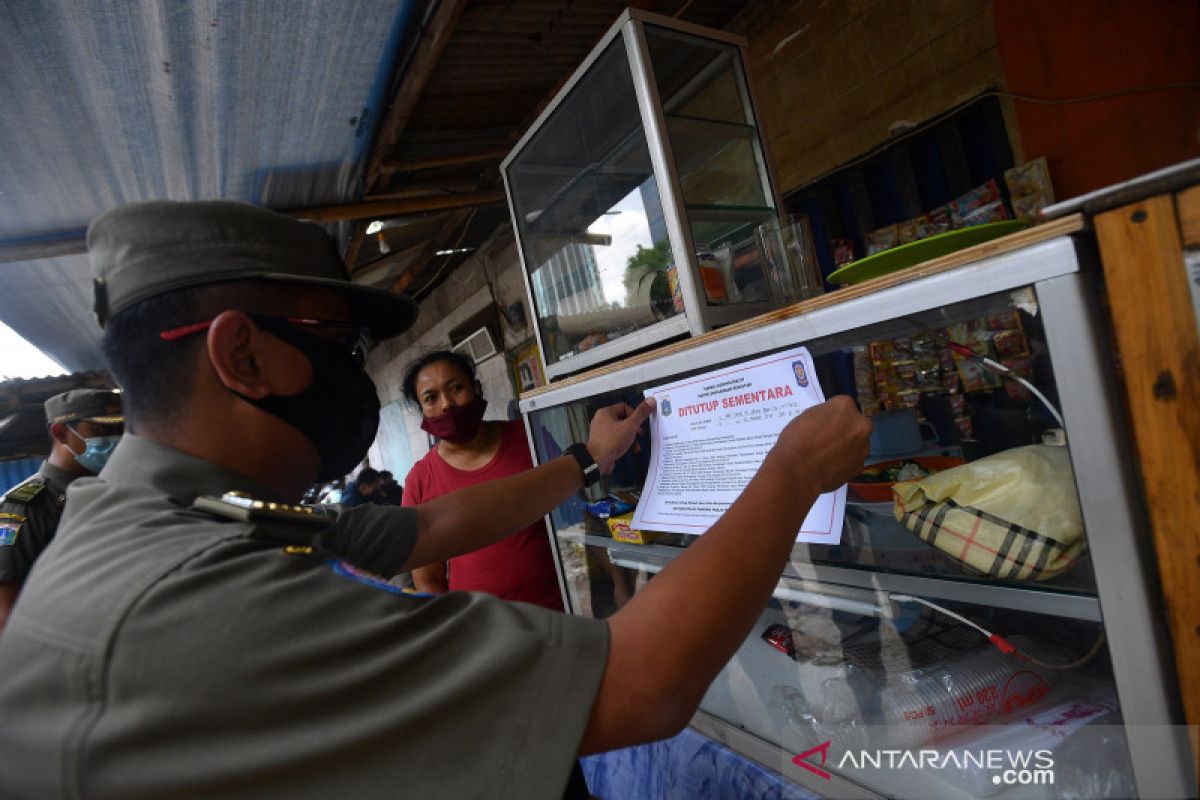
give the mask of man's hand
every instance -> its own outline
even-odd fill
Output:
[[[871,426],[870,420],[861,414],[850,397],[841,395],[809,409],[788,423],[781,433],[769,456],[775,467],[784,469],[793,474],[804,472],[810,475],[821,493],[833,491],[860,472],[868,455]]]
[[[599,467],[602,474],[607,475],[611,473],[617,460],[630,449],[641,426],[656,408],[654,398],[645,398],[635,410],[625,403],[615,404],[598,410],[591,421],[589,435],[586,447]]]

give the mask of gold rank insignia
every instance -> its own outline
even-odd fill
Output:
[[[254,499],[241,492],[228,492],[219,497],[199,496],[193,503],[193,508],[224,518],[242,521],[265,523],[293,523],[315,528],[326,528],[336,519],[333,515],[318,507],[266,501]]]
[[[4,501],[26,504],[33,500],[45,487],[44,481],[37,477],[27,479],[27,480],[9,490],[4,496]]]

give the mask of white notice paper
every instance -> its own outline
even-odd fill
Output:
[[[645,391],[657,401],[657,412],[651,417],[652,455],[647,479],[631,525],[634,529],[702,534],[725,512],[753,477],[784,426],[802,411],[825,401],[809,353],[803,346]],[[796,541],[834,545],[840,541],[847,488],[843,486],[818,497],[797,535]]]

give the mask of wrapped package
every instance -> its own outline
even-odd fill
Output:
[[[893,224],[868,232],[865,237],[866,241],[867,255],[872,255],[899,245],[898,231],[897,226]]]
[[[1005,180],[1009,190],[1014,212],[1018,219],[1035,219],[1042,209],[1054,202],[1054,193],[1045,156],[1005,171]]]
[[[971,225],[995,220],[987,218],[996,214],[996,203],[1003,205],[998,183],[994,179],[971,190],[951,201],[948,205],[955,229]]]
[[[1003,452],[911,482],[898,482],[893,486],[894,515],[908,530],[975,571],[991,577],[1014,580],[1044,580],[1060,573],[1072,564],[1084,550],[1084,528],[1067,448],[1031,444]]]

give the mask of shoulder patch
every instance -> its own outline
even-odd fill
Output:
[[[14,545],[26,518],[20,515],[0,513],[0,547],[9,546]]]
[[[329,560],[328,562],[334,574],[341,576],[370,587],[396,595],[403,595],[418,598],[433,597],[429,594],[409,591],[400,586],[392,584],[380,576],[357,567],[344,560]]]
[[[39,477],[33,477],[12,488],[5,494],[3,498],[5,502],[13,502],[27,504],[40,494],[45,487],[45,481]]]

